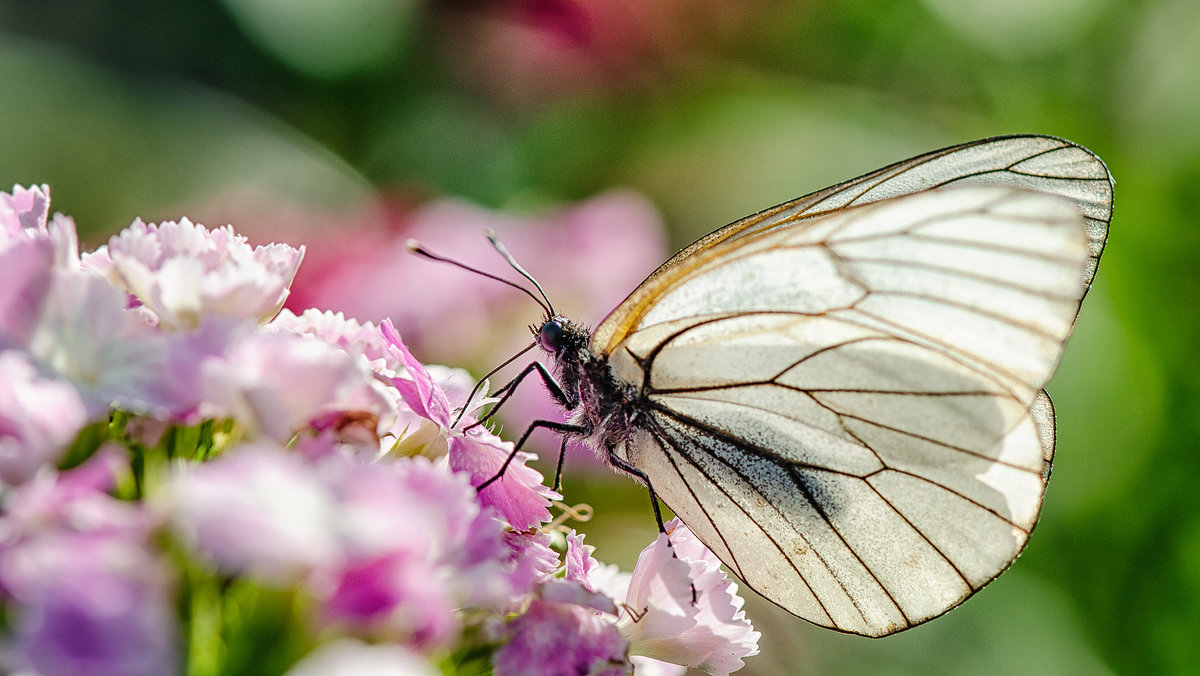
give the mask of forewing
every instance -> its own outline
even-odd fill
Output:
[[[977,184],[1017,187],[1063,196],[1072,202],[1085,220],[1089,254],[1081,277],[1085,289],[1090,285],[1106,240],[1112,207],[1113,181],[1104,163],[1087,149],[1065,140],[1047,136],[1023,135],[984,139],[926,153],[741,219],[716,231],[685,248],[661,266],[603,321],[594,333],[593,350],[607,354],[627,335],[645,325],[642,319],[663,292],[683,276],[692,275],[700,257],[717,245],[775,229],[804,227],[805,222],[831,212],[927,190]]]
[[[999,574],[1017,556],[1038,516],[1053,447],[1053,416],[1042,389],[1054,369],[1085,290],[1081,277],[1090,255],[1080,215],[1069,201],[1023,190],[975,187],[923,193],[830,213],[796,227],[770,229],[705,250],[690,274],[664,289],[636,329],[608,356],[616,376],[640,386],[648,404],[646,432],[623,450],[649,477],[657,492],[739,577],[766,597],[814,623],[868,635],[889,634],[943,613]]]

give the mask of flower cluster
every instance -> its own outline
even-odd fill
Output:
[[[135,223],[95,251],[80,255],[73,220],[50,212],[48,187],[17,188],[0,195],[0,631],[3,673],[122,675],[188,673],[435,674],[466,667],[504,674],[588,674],[681,673],[688,666],[728,674],[757,652],[757,637],[741,610],[741,600],[711,553],[678,521],[645,550],[630,576],[597,562],[580,534],[551,528],[558,498],[521,452],[475,421],[484,399],[468,400],[473,384],[465,372],[419,363],[390,322],[359,322],[331,312],[281,310],[305,250],[280,244],[253,247],[228,226],[212,230],[191,222]]]

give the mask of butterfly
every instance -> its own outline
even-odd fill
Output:
[[[1114,180],[1103,162],[1084,147],[1050,136],[1020,135],[984,139],[926,153],[752,215],[712,232],[665,261],[592,331],[544,306],[547,315],[531,329],[554,366],[533,363],[501,390],[501,403],[525,376],[537,372],[570,415],[569,422],[535,421],[516,446],[542,427],[583,438],[606,462],[646,484],[660,525],[657,496],[751,589],[806,621],[843,632],[880,637],[923,623],[955,607],[1007,569],[1024,547],[1039,515],[1054,452],[1056,419],[1045,386],[1056,367],[1107,240]],[[496,241],[492,241],[518,271],[533,281]]]

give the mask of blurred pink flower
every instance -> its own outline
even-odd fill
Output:
[[[84,256],[84,264],[107,276],[114,285],[125,289],[155,317],[161,327],[174,330],[195,328],[209,317],[231,317],[266,322],[278,312],[287,296],[289,287],[304,254],[304,247],[297,249],[281,244],[273,244],[252,249],[245,238],[236,234],[229,225],[211,230],[185,219],[149,225],[138,219],[95,252]]]
[[[199,388],[202,393],[201,415],[212,417],[232,417],[244,426],[251,436],[263,435],[280,442],[287,441],[300,430],[323,416],[364,413],[375,420],[391,411],[391,404],[383,391],[384,385],[376,380],[362,357],[357,358],[314,337],[281,332],[256,331],[237,338],[221,355],[212,357],[199,365]]]
[[[210,462],[180,465],[173,472],[166,500],[173,527],[187,547],[200,552],[225,573],[250,575],[259,580],[282,585],[306,578],[317,566],[332,565],[340,555],[338,532],[338,504],[334,492],[312,471],[311,467],[298,456],[267,443],[236,446]]]
[[[29,296],[17,302],[17,319],[3,327],[8,346],[24,350],[42,371],[70,382],[79,392],[91,420],[106,415],[111,405],[133,412],[164,416],[181,407],[180,392],[167,378],[168,347],[165,337],[144,324],[137,315],[126,311],[124,294],[112,288],[98,276],[86,270],[21,268],[24,279],[5,280],[29,292]],[[34,285],[33,280],[46,280],[46,286]],[[10,269],[0,276],[18,273]]]
[[[317,574],[312,586],[322,603],[328,621],[351,628],[356,635],[398,641],[421,650],[445,645],[457,632],[465,609],[482,609],[498,613],[512,602],[521,564],[502,540],[502,523],[480,509],[474,492],[462,475],[451,472],[447,466],[419,458],[363,464],[329,456],[320,466],[337,492],[341,508],[338,522],[344,557],[338,565]]]
[[[41,309],[49,289],[53,268],[53,245],[48,241],[32,239],[16,239],[0,243],[0,347],[14,346],[23,348],[28,345],[30,336],[36,326]]]
[[[75,269],[79,267],[78,241],[74,221],[60,214],[49,220],[49,187],[45,185],[26,188],[15,184],[11,193],[0,192],[0,345],[25,345],[36,321],[37,314],[49,289],[51,272],[56,268]]]
[[[382,335],[398,361],[404,366],[406,376],[391,379],[404,401],[413,411],[433,422],[447,439],[449,464],[452,470],[468,475],[472,486],[478,486],[497,475],[513,450],[513,442],[505,442],[481,425],[462,432],[476,420],[468,414],[464,414],[458,426],[454,426],[455,413],[444,390],[433,379],[429,372],[405,347],[390,320],[385,320],[381,326]],[[561,497],[544,485],[542,474],[525,464],[535,455],[519,451],[501,476],[478,495],[482,504],[495,508],[516,531],[528,530],[550,520],[550,500]]]
[[[45,534],[66,533],[131,541],[145,539],[158,524],[157,518],[130,503],[115,499],[106,493],[113,487],[118,472],[129,469],[126,451],[112,445],[102,447],[86,462],[68,471],[42,473],[6,494],[0,532],[0,548],[7,549]]]
[[[0,484],[12,486],[26,481],[43,468],[55,464],[87,421],[87,415],[78,392],[70,384],[41,376],[25,356],[18,351],[2,351],[0,355],[0,380],[4,385],[0,390]]]
[[[42,538],[21,549],[20,573],[14,573],[11,561],[9,575],[24,573],[15,626],[14,662],[38,674],[66,674],[82,676],[158,676],[177,672],[177,629],[174,608],[163,562],[152,557],[142,545],[67,536]]]
[[[646,199],[632,192],[618,191],[601,195],[577,205],[533,217],[507,214],[450,199],[428,203],[397,223],[376,220],[384,227],[348,236],[342,227],[334,238],[308,237],[312,253],[297,275],[287,307],[335,309],[360,319],[379,321],[390,317],[405,341],[434,363],[466,364],[488,369],[532,340],[524,327],[540,313],[528,298],[503,285],[456,268],[420,259],[407,250],[407,239],[416,239],[434,250],[501,276],[519,279],[488,244],[482,235],[489,227],[544,286],[559,310],[590,322],[598,321],[663,260],[667,245],[659,217]],[[396,293],[395,289],[420,289],[419,293]]]
[[[593,610],[578,605],[535,599],[526,611],[511,622],[506,642],[495,652],[492,658],[496,676],[523,676],[530,673],[545,676],[576,676],[583,673],[592,676],[618,676],[632,673],[627,655],[629,644],[611,620]]]
[[[685,60],[694,64],[723,39],[735,36],[761,3],[734,3],[717,0],[659,0],[650,3],[637,0],[515,0],[507,3],[471,2],[453,4],[439,42],[471,86],[513,106],[543,106],[559,97],[623,88],[656,86],[671,74],[670,65]]]
[[[666,257],[666,238],[659,215],[644,197],[629,191],[612,191],[575,205],[533,216],[512,215],[449,199],[431,202],[404,217],[366,214],[355,221],[376,224],[348,235],[346,228],[336,228],[336,236],[308,235],[309,253],[294,282],[287,306],[330,308],[364,320],[380,321],[389,317],[407,344],[428,362],[462,365],[482,374],[532,342],[526,325],[538,319],[541,312],[528,297],[490,279],[413,256],[405,243],[412,237],[440,253],[509,279],[520,279],[488,245],[482,232],[492,228],[510,251],[541,282],[559,312],[593,324],[599,321]],[[534,419],[563,420],[562,412],[534,377],[520,387],[498,415],[519,433]],[[557,453],[559,445],[546,434],[532,437],[531,446]],[[501,383],[527,362],[520,361],[496,376]],[[418,293],[396,293],[395,289],[420,289]]]
[[[324,623],[364,638],[398,642],[424,651],[447,645],[458,635],[464,611],[477,610],[499,613],[528,591],[530,569],[538,568],[536,547],[518,551],[503,538],[503,524],[481,508],[465,477],[424,458],[405,458],[368,463],[353,455],[328,451],[309,459],[269,443],[234,447],[211,461],[177,468],[171,481],[164,506],[183,545],[215,563],[221,571],[276,585],[297,585],[308,590],[318,602]]]
[[[631,643],[630,653],[703,670],[711,674],[727,674],[743,667],[742,658],[758,654],[758,634],[742,612],[743,599],[737,595],[737,586],[720,568],[720,561],[677,518],[665,525],[667,530],[642,552],[624,590],[623,577],[609,578],[606,590],[616,598],[624,598],[624,608],[618,626]]]
[[[153,676],[178,672],[177,635],[171,581],[164,561],[153,553],[149,543],[155,522],[140,505],[116,500],[103,492],[112,479],[112,455],[103,451],[85,465],[57,476],[42,475],[9,494],[0,523],[0,585],[12,602],[14,641],[11,647],[12,667],[38,674]]]

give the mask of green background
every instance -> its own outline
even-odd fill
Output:
[[[763,633],[760,656],[749,659],[745,674],[810,673],[1194,673],[1200,663],[1200,365],[1195,355],[1200,299],[1200,3],[1188,0],[1133,3],[1116,0],[867,2],[547,1],[293,0],[22,2],[0,0],[0,185],[50,183],[56,209],[75,216],[90,246],[139,217],[158,221],[236,194],[262,212],[275,200],[324,210],[348,208],[382,189],[416,201],[449,195],[512,211],[580,200],[618,185],[639,190],[660,208],[676,246],[739,216],[914,154],[961,141],[1005,133],[1048,133],[1079,141],[1103,157],[1117,180],[1111,241],[1051,391],[1059,416],[1059,449],[1042,520],[1027,550],[1010,571],[953,613],[895,637],[871,641],[814,628],[746,592],[748,613]],[[584,528],[601,559],[629,567],[655,530],[643,497],[631,482],[590,474],[568,479],[568,501],[593,503],[598,517]],[[535,41],[548,27],[571,27],[543,43],[573,56],[547,60]]]

